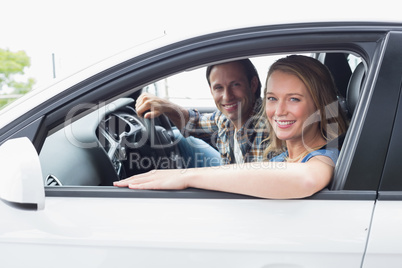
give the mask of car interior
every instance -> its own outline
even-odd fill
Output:
[[[142,92],[150,89],[146,87],[138,89],[130,90],[128,94],[96,105],[84,104],[66,116],[65,122],[49,132],[39,155],[46,187],[75,186],[111,186],[114,181],[155,169],[181,168],[180,159],[180,153],[172,131],[173,125],[164,115],[149,121],[137,115],[135,108],[135,101]],[[366,67],[360,58],[350,53],[340,52],[323,53],[323,52],[309,54],[325,64],[331,72],[338,88],[339,101],[347,116],[351,119],[359,98],[360,91],[363,83]],[[187,108],[196,108],[203,112],[213,111],[215,107],[196,106],[198,100],[191,100],[192,106]],[[332,142],[341,148],[344,136]],[[204,90],[208,95],[209,89],[204,85]],[[266,81],[261,77],[262,85]],[[263,72],[270,66],[265,66]]]

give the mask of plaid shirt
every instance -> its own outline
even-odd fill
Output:
[[[263,152],[267,145],[267,141],[263,142],[268,136],[268,132],[265,123],[259,122],[258,112],[261,107],[262,101],[260,97],[256,102],[253,109],[253,114],[248,121],[244,124],[240,130],[235,133],[235,128],[231,121],[220,111],[216,111],[210,114],[202,114],[195,110],[189,110],[189,121],[186,126],[184,135],[186,136],[191,135],[204,140],[217,148],[221,154],[222,164],[228,164],[236,162],[233,151],[234,137],[236,137],[245,162],[260,162],[267,159],[264,157]]]

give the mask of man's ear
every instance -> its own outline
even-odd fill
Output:
[[[254,95],[257,90],[259,82],[258,78],[255,76],[254,76],[251,81],[251,86],[250,84],[253,94],[254,92]]]

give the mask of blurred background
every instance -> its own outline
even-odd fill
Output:
[[[56,79],[61,79],[103,59],[132,47],[165,35],[179,35],[184,37],[216,31],[255,25],[312,21],[355,20],[374,20],[391,21],[399,16],[398,8],[390,8],[386,0],[376,4],[365,1],[347,1],[343,0],[332,2],[314,0],[298,1],[278,1],[256,0],[239,1],[221,0],[188,1],[180,0],[149,0],[145,1],[121,0],[108,1],[102,0],[0,0],[0,25],[2,25],[0,35],[0,97],[3,103],[28,91],[54,83]]]

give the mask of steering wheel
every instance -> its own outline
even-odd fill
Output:
[[[169,120],[166,116],[162,114],[158,117],[151,119],[143,119],[145,127],[147,131],[147,138],[152,149],[156,151],[159,156],[165,157],[168,161],[168,165],[166,162],[162,165],[158,166],[157,168],[169,168],[181,168],[181,161],[180,152],[178,148],[177,142],[175,139],[172,126]]]
[[[128,176],[137,174],[154,169],[173,169],[182,167],[180,152],[174,137],[172,126],[166,116],[162,115],[153,119],[145,119],[137,115],[136,111],[132,107],[128,106],[112,113],[102,123],[100,129],[99,137],[102,137],[104,146],[119,178],[123,179]],[[149,165],[141,165],[144,163],[149,163]],[[133,163],[138,163],[134,167]]]

